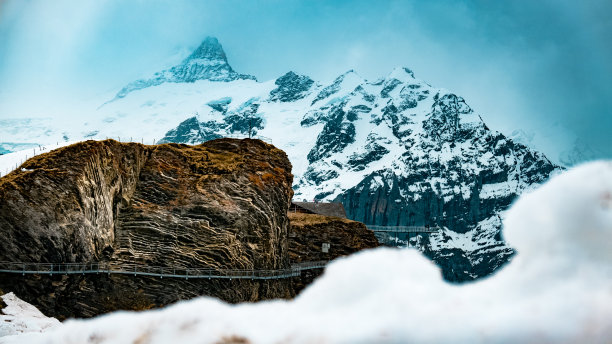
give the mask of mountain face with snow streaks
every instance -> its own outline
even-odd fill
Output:
[[[74,139],[96,130],[99,137],[144,137],[144,140],[193,144],[228,135],[259,135],[271,138],[273,144],[286,152],[292,164],[294,200],[342,201],[349,218],[372,225],[395,226],[441,226],[440,232],[411,237],[399,244],[414,246],[442,266],[445,279],[460,282],[488,275],[508,261],[515,251],[503,241],[501,222],[504,212],[519,194],[536,186],[560,169],[542,154],[491,129],[463,98],[445,89],[436,88],[421,80],[408,68],[397,68],[383,78],[372,82],[364,79],[351,69],[326,85],[291,71],[275,80],[260,83],[252,77],[237,73],[229,65],[220,44],[214,38],[208,38],[182,64],[156,74],[152,80],[134,82],[119,92],[114,100],[97,110],[98,120],[66,132],[48,129]]]
[[[207,37],[196,50],[178,65],[171,68],[157,73],[151,79],[138,80],[129,84],[120,90],[115,97],[115,100],[126,96],[131,92],[145,88],[159,85],[166,82],[182,83],[183,82],[194,82],[198,80],[205,80],[227,82],[239,79],[249,79],[256,80],[253,76],[236,73],[229,64],[221,45],[215,37]]]

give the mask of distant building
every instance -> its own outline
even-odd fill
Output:
[[[317,214],[326,216],[330,216],[343,218],[347,218],[345,210],[342,203],[332,203],[310,202],[292,202],[290,208],[290,212],[295,212],[311,214]]]

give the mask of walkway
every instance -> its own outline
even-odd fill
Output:
[[[328,261],[316,261],[293,264],[291,268],[272,270],[251,270],[172,267],[161,267],[133,264],[123,264],[117,265],[106,262],[88,263],[62,263],[58,264],[46,263],[4,262],[0,262],[0,273],[33,274],[53,275],[86,274],[118,274],[138,276],[145,276],[165,278],[206,279],[240,279],[263,280],[288,278],[300,276],[302,271],[314,269],[320,269],[325,267]]]
[[[381,232],[404,233],[431,233],[440,231],[441,229],[440,227],[412,226],[386,226],[370,225],[366,225],[367,228],[375,232]]]

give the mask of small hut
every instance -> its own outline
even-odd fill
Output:
[[[347,218],[345,210],[342,203],[338,203],[306,202],[291,202],[290,212],[294,212],[312,214],[317,214],[326,216],[330,216],[342,218]]]

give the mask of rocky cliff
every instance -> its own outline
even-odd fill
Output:
[[[289,254],[292,262],[302,262],[326,260],[331,260],[363,250],[379,247],[380,245],[373,232],[367,229],[363,223],[341,218],[314,214],[296,213],[290,212],[288,216],[290,221],[289,238]],[[297,294],[324,272],[320,269],[303,271],[300,277],[292,279],[292,290]],[[329,244],[329,249],[325,253],[322,248],[324,243]]]
[[[0,180],[0,261],[53,262],[86,262],[105,261],[113,264],[138,263],[145,265],[254,269],[275,269],[289,267],[287,234],[289,222],[286,214],[292,194],[291,166],[284,152],[260,141],[222,139],[195,146],[171,144],[148,146],[107,141],[87,141],[32,158],[15,171]],[[13,292],[51,316],[89,316],[120,308],[135,309],[149,308],[204,294],[217,296],[231,302],[260,300],[275,297],[289,297],[293,295],[287,281],[210,281],[166,279],[117,275],[53,276],[23,276],[4,274],[0,280],[0,289]]]
[[[341,218],[314,214],[296,213],[290,212],[288,215],[290,221],[289,242],[289,253],[291,261],[300,262],[326,260],[332,260],[339,257],[348,255],[364,249],[375,248],[380,246],[373,232],[367,229],[363,223]],[[322,247],[323,243],[331,244],[327,252],[323,252]]]

